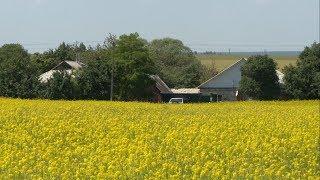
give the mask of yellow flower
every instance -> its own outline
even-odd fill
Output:
[[[293,179],[320,178],[318,173],[319,141],[319,101],[263,102],[234,102],[224,103],[172,105],[129,102],[75,101],[21,100],[0,98],[0,179],[24,178],[39,179],[136,179],[195,179],[204,178],[233,179],[242,178],[249,179],[266,177],[280,179],[284,178]]]

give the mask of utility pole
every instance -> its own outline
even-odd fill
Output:
[[[113,56],[114,54],[113,55],[114,51],[113,53],[115,46],[116,48],[117,37],[114,35],[110,33],[109,32],[109,36],[106,38],[105,45],[107,45],[107,48],[112,51],[111,68],[111,72],[110,93],[110,101],[113,101],[114,82],[115,61],[115,57]]]
[[[110,101],[113,101],[113,95],[114,81],[114,59],[112,59],[111,75],[111,80],[110,95]]]

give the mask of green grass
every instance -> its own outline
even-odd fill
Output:
[[[203,64],[207,66],[211,66],[213,65],[219,71],[221,71],[228,67],[237,61],[242,58],[249,58],[235,55],[197,55],[197,57],[201,62]],[[278,64],[278,69],[281,70],[287,65],[291,64],[294,65],[296,64],[297,56],[272,56],[272,57]]]

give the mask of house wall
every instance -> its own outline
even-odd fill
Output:
[[[217,89],[212,88],[208,89],[200,89],[200,92],[204,95],[208,95],[213,94],[222,95],[222,97],[221,101],[235,101],[237,100],[236,91],[237,93],[237,88],[221,88]]]

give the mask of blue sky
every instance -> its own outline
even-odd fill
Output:
[[[230,48],[234,51],[289,50],[300,50],[305,46],[319,39],[319,23],[318,0],[197,0],[77,0],[0,0],[0,45],[7,43],[22,43],[30,52],[41,51],[56,47],[60,42],[65,41],[70,43],[78,41],[93,45],[103,40],[108,33],[119,35],[124,33],[137,32],[144,38],[148,40],[166,37],[178,38],[194,50],[203,51],[207,50],[218,51],[226,51]]]

